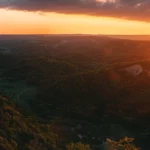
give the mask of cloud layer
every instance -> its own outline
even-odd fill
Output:
[[[69,14],[82,14],[98,16],[102,16],[113,17],[130,19],[135,20],[150,22],[150,0],[0,0],[0,8],[6,8],[19,10],[34,11],[40,11],[45,12],[43,11],[50,12],[55,12]]]

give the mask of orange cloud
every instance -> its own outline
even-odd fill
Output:
[[[132,20],[136,20],[150,22],[150,16],[149,18],[150,8],[150,1],[148,0],[31,0],[5,0],[1,0],[0,3],[0,8],[10,9],[17,10],[23,10],[33,12],[38,12],[36,11],[45,12],[52,12],[68,14],[77,14],[88,15],[104,17],[108,17],[125,18]]]

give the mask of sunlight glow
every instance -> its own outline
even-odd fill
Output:
[[[114,3],[118,0],[96,0],[96,2],[100,2],[104,3],[109,2],[110,3]]]
[[[104,17],[100,17],[81,15],[70,15],[54,13],[47,13],[35,12],[37,13],[22,11],[8,10],[0,9],[0,26],[1,24],[0,30],[0,34],[129,34],[150,34],[150,23],[143,22],[137,21],[132,21],[116,18]]]

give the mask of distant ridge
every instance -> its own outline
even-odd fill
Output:
[[[150,35],[107,35],[108,37],[122,39],[127,39],[132,40],[145,41],[150,41]]]
[[[20,41],[22,39],[31,38],[46,37],[64,37],[62,36],[67,37],[71,37],[72,35],[72,37],[76,36],[81,37],[79,36],[84,37],[94,37],[109,38],[122,39],[129,40],[144,41],[150,41],[150,35],[111,35],[99,34],[95,35],[91,34],[17,34],[19,35],[15,34],[0,34],[0,40],[11,39],[18,39],[19,37]]]

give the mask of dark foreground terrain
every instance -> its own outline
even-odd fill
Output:
[[[135,41],[97,36],[43,36],[35,35],[33,36],[0,36],[0,150],[79,150],[103,150],[107,149],[114,150],[122,146],[128,150],[137,149],[132,145],[135,145],[143,150],[149,150],[150,148],[150,91],[150,41]]]

